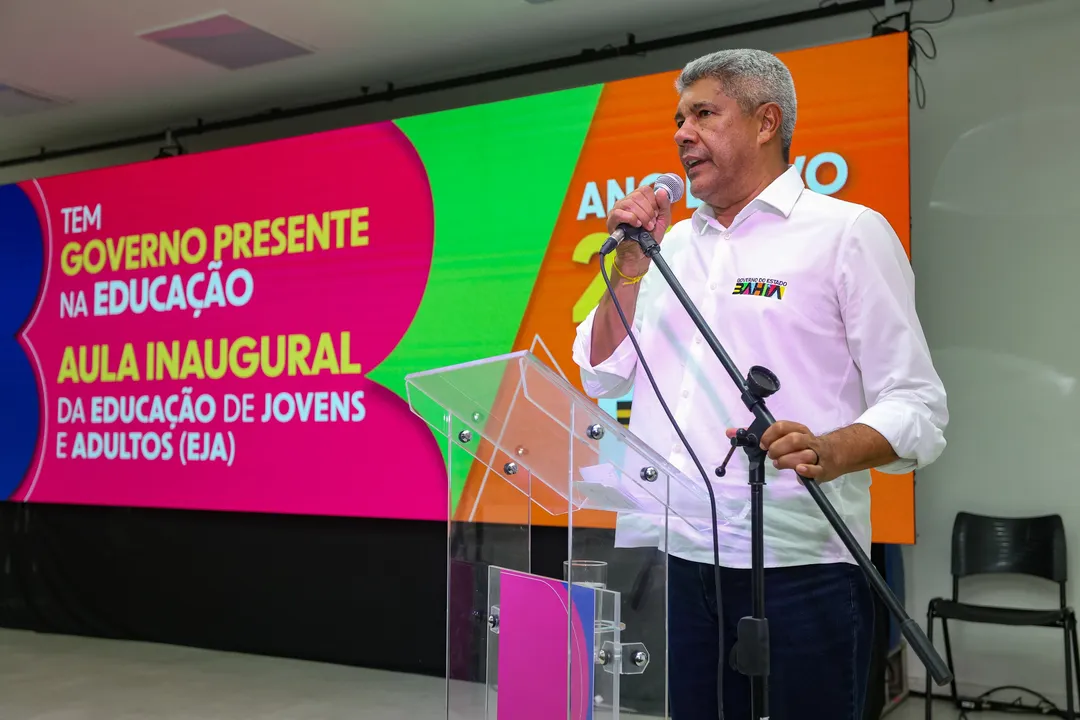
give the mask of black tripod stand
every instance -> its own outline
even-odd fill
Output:
[[[754,720],[768,719],[769,633],[764,601],[764,563],[763,498],[766,453],[760,449],[760,439],[764,432],[776,422],[764,401],[779,389],[779,381],[770,370],[757,366],[753,367],[744,379],[660,254],[660,246],[646,230],[635,228],[625,236],[635,241],[653,262],[739,390],[743,402],[755,419],[748,429],[738,431],[732,442],[732,449],[716,474],[723,476],[727,464],[736,448],[742,447],[748,458],[751,495],[752,577],[752,617],[740,619],[732,660],[735,670],[750,678],[752,691],[752,713]],[[936,684],[942,686],[952,681],[952,674],[921,628],[911,619],[816,482],[800,476],[800,480],[859,566],[873,589],[900,624],[901,632]]]

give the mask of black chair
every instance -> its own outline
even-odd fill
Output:
[[[1024,518],[996,518],[961,512],[955,519],[952,536],[952,566],[953,586],[951,599],[935,598],[928,603],[927,636],[933,641],[934,620],[941,618],[947,665],[953,671],[953,661],[947,621],[1062,629],[1064,638],[1064,665],[1067,693],[1067,708],[1062,717],[1075,719],[1074,680],[1080,685],[1080,654],[1077,647],[1077,623],[1074,611],[1066,603],[1067,556],[1064,526],[1060,515]],[[1060,595],[1060,607],[1047,610],[984,606],[964,603],[959,600],[959,581],[963,578],[985,574],[1016,574],[1036,577],[1058,583]],[[951,684],[951,699],[961,709],[999,709],[1005,706],[959,696],[955,680]],[[932,718],[931,680],[928,676],[926,687],[926,719]],[[1040,708],[1009,703],[1008,710],[1040,712]]]

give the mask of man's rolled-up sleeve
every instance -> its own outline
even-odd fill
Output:
[[[850,352],[861,373],[867,409],[855,422],[871,427],[888,440],[899,460],[877,469],[890,474],[902,474],[930,464],[940,456],[946,445],[944,431],[949,419],[944,387],[934,366],[922,327],[916,312],[913,271],[899,239],[883,216],[866,209],[853,223],[843,240],[837,259],[837,290]]]
[[[637,358],[632,342],[627,336],[609,357],[595,366],[591,364],[592,331],[594,318],[598,309],[594,308],[586,318],[577,328],[575,341],[573,347],[573,359],[580,369],[583,390],[589,397],[598,398],[622,397],[632,389],[637,365]],[[639,331],[635,323],[635,334]]]

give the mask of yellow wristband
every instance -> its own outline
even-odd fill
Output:
[[[624,274],[619,268],[617,262],[613,262],[612,265],[615,271],[624,282],[624,284],[634,284],[640,282],[647,272],[635,277],[631,277]]]

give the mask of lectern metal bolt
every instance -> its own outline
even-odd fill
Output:
[[[609,661],[609,653],[605,650],[600,650],[597,655],[597,663],[603,665],[607,665]]]
[[[464,444],[469,443],[472,439],[472,435],[471,431],[467,430],[463,430],[459,432],[458,438],[460,442]]]
[[[478,422],[482,419],[482,415],[478,412],[474,412],[472,415],[472,420],[473,418],[474,422]]]
[[[633,652],[631,659],[634,665],[638,667],[643,667],[647,664],[649,659],[648,654],[644,651],[639,651]]]
[[[493,614],[488,616],[488,624],[491,629],[495,629],[499,626],[499,621],[498,617]]]
[[[653,466],[649,466],[642,468],[640,475],[641,479],[647,482],[655,482],[658,477],[658,472]]]
[[[518,465],[513,462],[509,462],[504,465],[504,472],[508,475],[515,475],[518,471]]]
[[[516,448],[516,453],[519,457],[524,455],[527,454],[527,450],[524,446],[520,446]]]
[[[590,439],[599,440],[603,438],[605,434],[604,428],[598,424],[593,424],[588,427],[587,434]]]

